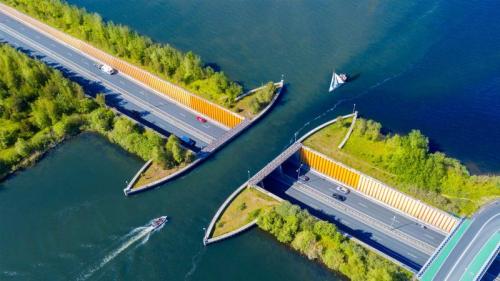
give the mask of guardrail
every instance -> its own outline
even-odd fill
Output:
[[[465,218],[462,218],[455,226],[450,233],[440,244],[436,249],[432,255],[422,267],[418,273],[417,272],[417,277],[420,278],[429,266],[436,258],[444,247],[446,245],[463,223],[465,220]]]
[[[301,152],[302,161],[312,168],[332,179],[354,189],[365,196],[383,205],[400,213],[407,215],[436,230],[448,234],[453,227],[458,222],[458,218],[441,210],[426,204],[361,172],[335,160],[330,157],[303,145]]]
[[[314,189],[300,183],[293,186],[297,190],[326,204],[350,216],[355,218],[359,221],[371,226],[387,234],[400,241],[407,243],[416,249],[431,256],[434,251],[434,247],[426,243],[416,239],[404,233],[397,229],[395,229],[384,223],[346,205]]]
[[[250,177],[249,184],[252,185],[256,185],[261,181],[268,175],[273,171],[280,165],[289,158],[295,153],[302,147],[302,143],[296,142],[284,151],[270,162],[262,169],[251,178]]]
[[[25,24],[30,26],[40,32],[75,49],[91,58],[102,62],[109,65],[137,81],[142,83],[155,90],[161,93],[174,102],[190,110],[195,111],[225,126],[233,128],[246,118],[235,113],[212,102],[202,98],[177,85],[162,79],[157,76],[134,65],[107,53],[83,41],[63,32],[25,14],[7,5],[0,3],[3,12],[9,16]]]

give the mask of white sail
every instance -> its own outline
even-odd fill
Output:
[[[331,92],[346,82],[337,74],[338,73],[333,72],[331,81],[330,85],[329,92]]]

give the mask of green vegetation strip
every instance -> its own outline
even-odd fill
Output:
[[[212,238],[214,238],[238,229],[244,226],[257,218],[262,210],[278,204],[279,202],[275,199],[255,189],[255,188],[248,187],[238,194],[224,211],[216,223]]]
[[[471,221],[467,219],[460,226],[455,233],[441,250],[438,255],[422,276],[420,280],[423,281],[432,281],[444,262],[445,262],[451,252],[458,243],[462,236],[471,224]]]
[[[5,3],[51,26],[69,34],[94,46],[140,67],[164,79],[184,87],[195,94],[222,106],[235,110],[239,107],[233,107],[237,96],[242,93],[242,87],[228,78],[223,72],[217,72],[212,68],[203,64],[200,57],[191,52],[184,53],[167,44],[156,43],[150,38],[139,34],[128,27],[103,20],[101,16],[95,13],[90,13],[83,9],[69,4],[62,0],[43,1],[42,5],[40,0],[0,0]]]
[[[257,224],[260,228],[276,237],[278,241],[285,243],[306,256],[311,260],[316,260],[322,263],[332,270],[354,281],[364,281],[368,280],[372,281],[387,280],[410,280],[413,274],[381,257],[375,253],[364,248],[355,242],[344,236],[338,231],[334,224],[320,220],[311,215],[305,210],[301,210],[299,206],[293,205],[285,201],[280,204],[263,212],[259,217]]]
[[[471,175],[465,166],[455,159],[448,157],[443,153],[430,151],[428,138],[417,130],[413,130],[407,135],[381,133],[382,125],[374,121],[358,118],[351,135],[342,150],[337,147],[348,130],[351,120],[345,120],[331,124],[312,135],[304,141],[304,145],[377,179],[431,205],[462,216],[472,215],[480,206],[494,198],[500,197],[500,176],[477,175]]]
[[[460,280],[465,281],[472,280],[477,276],[484,265],[488,263],[492,256],[496,251],[500,242],[500,232],[495,232],[474,258],[474,260],[469,265]]]
[[[181,147],[178,139],[172,135],[167,141],[151,130],[146,130],[138,126],[127,118],[118,116],[112,111],[105,107],[105,97],[99,94],[95,100],[86,97],[82,88],[77,84],[67,79],[58,71],[51,68],[39,61],[30,58],[24,54],[5,44],[0,44],[0,179],[18,169],[28,166],[38,159],[47,150],[66,139],[83,131],[88,131],[97,133],[130,152],[145,160],[153,159],[157,163],[166,169],[173,169],[193,160],[194,156],[192,152]]]

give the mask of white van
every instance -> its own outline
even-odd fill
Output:
[[[117,72],[115,69],[108,65],[104,64],[96,64],[96,67],[103,72],[109,75],[111,75]]]

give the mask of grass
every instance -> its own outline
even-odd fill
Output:
[[[336,122],[324,128],[306,139],[303,143],[307,146],[344,164],[382,181],[389,185],[399,188],[400,190],[407,191],[407,188],[402,186],[398,182],[395,175],[376,165],[378,159],[386,154],[386,147],[383,142],[374,142],[362,137],[352,134],[342,149],[338,149],[338,146],[346,134],[353,119],[347,119],[340,123]]]
[[[256,188],[247,187],[240,193],[234,199],[227,207],[218,220],[215,225],[215,228],[212,237],[216,237],[237,229],[245,225],[255,219],[262,210],[279,204],[279,202],[273,198],[255,189]]]
[[[454,186],[461,186],[461,191],[443,185],[439,191],[432,191],[432,186],[428,186],[402,181],[400,176],[393,173],[387,166],[389,162],[388,157],[394,153],[394,145],[391,145],[390,140],[393,136],[380,134],[378,139],[374,140],[369,137],[368,133],[364,134],[355,133],[361,129],[360,121],[356,123],[354,131],[342,149],[337,148],[348,130],[351,120],[346,120],[341,123],[334,123],[315,133],[304,141],[304,145],[327,156],[364,173],[431,205],[459,215],[470,215],[483,204],[499,196],[500,192],[500,177],[482,175],[474,176],[461,175],[459,178],[460,182]],[[431,172],[422,170],[422,173],[431,174]],[[447,163],[456,160],[449,158]],[[447,167],[449,174],[452,169]],[[368,125],[367,132],[371,129]],[[429,151],[427,158],[431,155]]]
[[[352,121],[352,118],[342,120],[341,122],[335,122],[317,132],[311,136],[306,139],[303,143],[307,146],[316,150],[326,155],[331,155],[337,152],[338,150],[337,148],[347,133]]]
[[[252,93],[252,95],[247,96],[236,102],[235,103],[232,107],[233,111],[247,118],[251,118],[255,116],[251,106],[251,103],[254,98]]]
[[[156,163],[153,162],[146,170],[142,172],[138,179],[134,184],[132,187],[132,189],[138,188],[145,185],[165,177],[174,173],[178,171],[186,166],[185,164],[168,169],[165,169]]]
[[[382,142],[374,142],[362,137],[352,134],[342,149],[338,149],[338,145],[347,133],[352,121],[352,117],[340,123],[336,122],[322,129],[306,139],[303,143],[308,147],[332,158],[344,164],[382,181],[392,186],[399,187],[403,190],[407,188],[400,187],[395,175],[376,165],[378,159],[386,154],[386,145]]]
[[[232,105],[231,110],[247,118],[252,118],[254,117],[264,109],[267,105],[263,106],[264,107],[259,110],[259,112],[255,113],[252,107],[252,102],[255,98],[259,91],[255,91],[255,92],[237,101]],[[278,88],[274,90],[273,97],[278,93],[279,89],[280,88]]]

